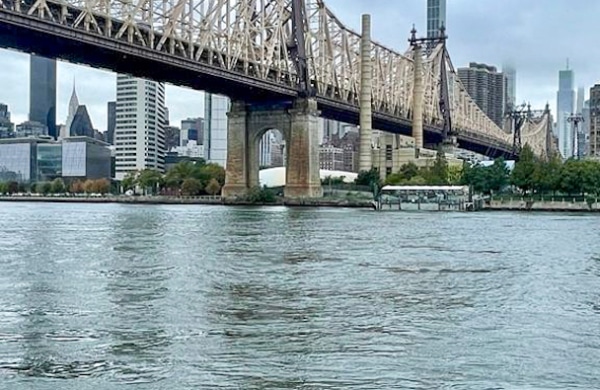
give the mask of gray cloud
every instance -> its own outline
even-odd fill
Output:
[[[449,49],[455,68],[474,61],[497,65],[510,61],[517,67],[517,101],[530,101],[534,107],[541,108],[547,102],[555,109],[559,69],[564,69],[567,56],[575,73],[577,86],[589,87],[599,80],[600,73],[595,68],[600,56],[596,48],[597,35],[594,31],[600,11],[600,2],[593,0],[527,0],[447,0],[447,23],[449,38]],[[425,31],[425,0],[328,0],[327,4],[341,21],[354,30],[359,31],[361,13],[372,14],[374,40],[400,51],[406,50],[410,29],[414,23],[421,34]],[[80,102],[87,105],[94,124],[100,131],[106,128],[106,102],[115,99],[115,75],[109,72],[61,62],[58,67],[58,94],[57,121],[65,122],[68,102],[75,78]],[[29,93],[29,55],[0,49],[0,101],[9,104],[15,122],[21,122],[27,118]],[[167,87],[167,102],[172,123],[178,124],[181,119],[191,116],[202,116],[204,112],[202,93],[172,86]]]

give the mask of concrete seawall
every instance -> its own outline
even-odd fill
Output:
[[[489,205],[484,206],[483,210],[496,211],[535,211],[558,212],[600,212],[600,203],[596,201],[588,203],[589,202],[563,201],[534,201],[525,199],[515,200],[501,201],[491,201]]]
[[[66,197],[32,196],[0,196],[0,202],[39,202],[62,203],[109,203],[138,204],[205,205],[248,206],[278,206],[301,207],[330,207],[353,208],[373,208],[373,203],[370,201],[338,199],[279,199],[273,203],[253,203],[241,200],[227,200],[220,197],[178,197],[156,196],[146,197],[142,196],[128,197],[123,196],[95,197]]]

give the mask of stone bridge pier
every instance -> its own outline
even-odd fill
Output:
[[[259,186],[259,142],[266,131],[276,129],[281,132],[286,143],[287,157],[286,162],[286,184],[283,196],[291,198],[313,198],[322,196],[319,168],[318,113],[316,99],[296,99],[291,106],[250,104],[243,101],[232,101],[228,117],[228,135],[226,179],[222,194],[226,198],[233,198],[244,195],[249,188]]]

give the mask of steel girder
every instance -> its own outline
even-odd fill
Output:
[[[238,74],[295,88],[298,84],[297,67],[288,47],[294,42],[293,27],[293,0],[0,0],[0,13],[4,9],[43,19],[71,29],[81,30],[108,38],[190,60]],[[318,96],[358,107],[360,87],[360,35],[345,26],[326,6],[322,0],[304,0],[305,51],[310,82]],[[439,106],[441,65],[448,68],[448,89],[453,126],[458,133],[480,134],[482,139],[493,139],[495,143],[511,145],[511,138],[482,112],[471,98],[446,59],[440,44],[423,61],[423,78],[425,86],[424,123],[436,127],[442,126],[443,120]],[[373,74],[373,112],[411,120],[412,90],[414,77],[413,52],[401,53],[373,41],[372,48]],[[524,142],[530,144],[537,154],[543,154],[547,134],[534,125],[522,134]]]

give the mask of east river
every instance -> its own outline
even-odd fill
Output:
[[[600,216],[559,214],[382,212],[336,209],[241,208],[213,206],[158,206],[27,203],[0,203],[0,389],[20,390],[93,389],[487,389],[600,389]]]

